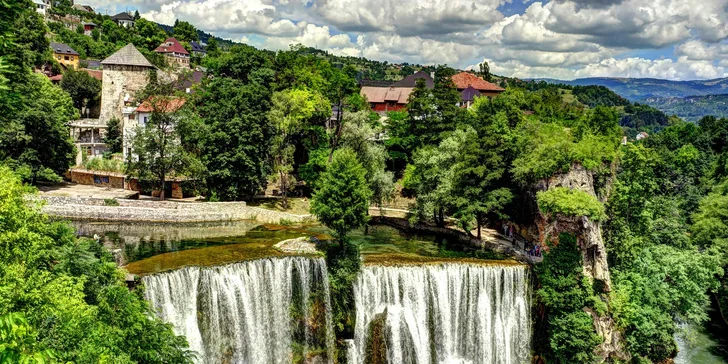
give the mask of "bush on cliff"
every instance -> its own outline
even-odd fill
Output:
[[[595,221],[599,221],[606,218],[605,209],[604,205],[593,196],[583,191],[571,189],[563,187],[558,187],[536,193],[539,209],[546,214],[560,214],[577,217],[586,216]]]

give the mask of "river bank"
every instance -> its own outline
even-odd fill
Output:
[[[313,220],[312,215],[299,215],[249,206],[244,202],[187,202],[153,201],[122,199],[110,199],[75,197],[43,196],[34,196],[30,199],[43,201],[42,212],[52,216],[75,220],[115,221],[153,223],[174,222],[205,222],[251,220],[267,223],[281,224],[292,223],[302,223]]]

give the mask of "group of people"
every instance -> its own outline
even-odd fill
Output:
[[[503,230],[505,238],[514,239],[515,234],[513,225],[509,224],[508,222],[504,222],[503,225]]]
[[[533,248],[527,250],[527,253],[529,256],[540,257],[542,253],[541,252],[541,246],[539,245],[535,245],[531,247]]]

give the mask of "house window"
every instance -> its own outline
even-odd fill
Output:
[[[59,55],[57,55],[57,60],[61,60],[61,56]]]
[[[69,56],[64,56],[64,60],[68,61],[69,60]]]
[[[143,123],[146,124],[147,123],[148,117],[145,116],[143,119]]]
[[[71,56],[70,60],[73,61],[75,60],[75,57],[73,56]]]

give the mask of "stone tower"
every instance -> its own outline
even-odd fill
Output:
[[[137,93],[145,88],[148,83],[150,71],[156,72],[156,68],[130,43],[101,62],[103,66],[103,74],[100,121],[106,123],[115,117],[125,124],[130,113],[124,113],[132,109],[140,100],[133,100]]]

